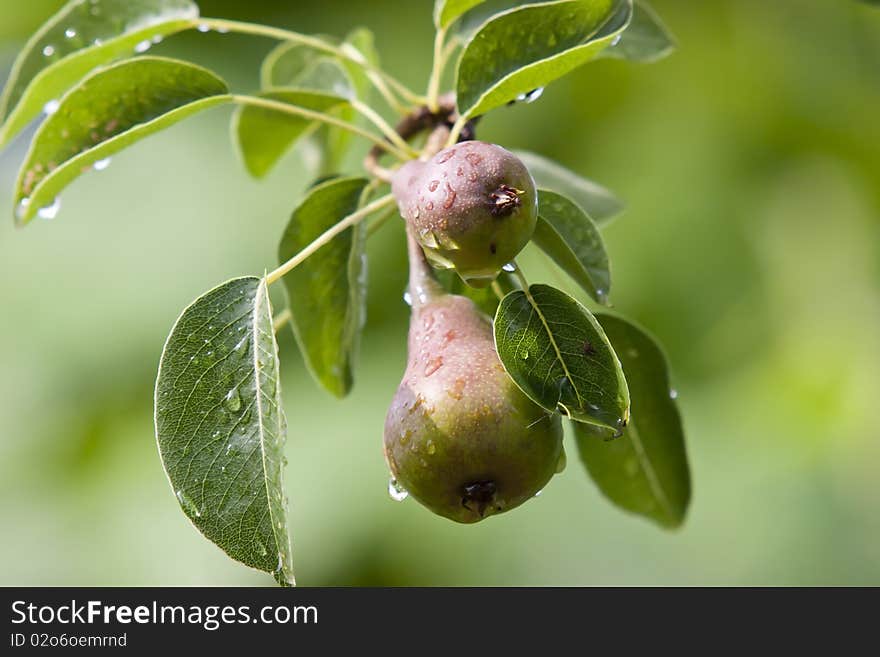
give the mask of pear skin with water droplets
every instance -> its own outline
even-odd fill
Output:
[[[499,146],[481,141],[466,141],[443,150],[426,162],[412,161],[400,168],[392,180],[392,190],[401,212],[432,264],[440,268],[452,268],[472,287],[486,287],[495,279],[504,265],[512,261],[531,239],[537,222],[537,195],[534,180],[523,162],[513,154]]]
[[[457,522],[472,523],[516,507],[535,496],[555,474],[562,452],[562,429],[560,416],[548,413],[525,396],[505,372],[496,352],[490,320],[468,298],[447,294],[432,277],[420,247],[410,238],[412,314],[408,339],[408,365],[387,414],[384,432],[384,453],[393,477],[413,498],[432,511]]]

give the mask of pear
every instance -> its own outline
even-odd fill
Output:
[[[392,178],[392,191],[398,203],[400,213],[412,228],[427,257],[437,267],[456,270],[465,282],[474,287],[485,287],[495,279],[504,265],[512,261],[530,240],[534,232],[537,219],[537,195],[534,181],[524,163],[513,154],[499,146],[481,141],[466,141],[441,151],[426,162],[414,160],[401,167]]]
[[[533,497],[545,486],[563,462],[561,419],[533,403],[506,374],[495,349],[491,322],[467,297],[447,294],[435,280],[419,246],[409,234],[411,318],[408,340],[409,355],[406,370],[386,417],[384,433],[384,453],[393,477],[413,498],[432,511],[454,521],[470,523],[512,509]]]

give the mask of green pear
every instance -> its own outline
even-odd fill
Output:
[[[433,277],[421,249],[410,234],[410,292],[412,311],[408,340],[409,357],[405,373],[387,414],[384,432],[384,455],[395,481],[415,499],[438,515],[463,523],[473,523],[491,515],[510,510],[537,495],[564,462],[560,416],[548,413],[522,393],[505,371],[495,349],[491,321],[467,298],[446,293]]]

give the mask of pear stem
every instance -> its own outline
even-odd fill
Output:
[[[409,290],[411,307],[415,311],[444,293],[443,288],[436,279],[430,265],[427,261],[421,247],[413,235],[411,229],[407,227],[407,238],[409,265]]]

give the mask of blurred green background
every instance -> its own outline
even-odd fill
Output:
[[[391,502],[381,448],[383,417],[405,363],[404,249],[400,224],[389,224],[371,243],[370,312],[354,394],[340,403],[311,384],[287,330],[280,339],[289,425],[287,481],[297,576],[303,585],[880,584],[880,58],[880,11],[850,0],[655,0],[653,4],[678,37],[680,50],[655,66],[599,61],[550,86],[540,102],[498,110],[480,125],[481,138],[546,154],[616,190],[629,210],[605,231],[614,269],[613,301],[618,309],[650,328],[667,348],[686,425],[694,485],[693,503],[684,529],[670,534],[610,506],[593,487],[569,445],[569,466],[536,500],[477,526],[460,526],[432,515],[413,501]],[[270,578],[234,563],[195,531],[180,511],[160,465],[153,435],[152,391],[160,350],[176,316],[189,301],[220,281],[273,267],[276,240],[307,183],[298,150],[263,184],[247,178],[228,138],[228,107],[183,123],[117,156],[109,170],[84,176],[65,193],[59,218],[13,229],[11,191],[29,134],[0,155],[0,204],[9,214],[0,229],[0,585],[271,584]],[[203,14],[271,23],[303,31],[342,34],[362,23],[374,28],[387,68],[420,89],[428,76],[431,37],[430,2],[312,0],[291,2],[202,0]],[[154,52],[192,57],[226,75],[237,89],[252,90],[268,41],[238,36],[194,33],[167,40]],[[62,2],[0,0],[0,79],[24,41]],[[559,282],[532,251],[523,260],[531,279]]]

